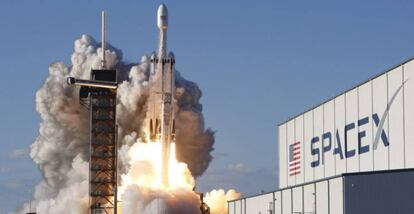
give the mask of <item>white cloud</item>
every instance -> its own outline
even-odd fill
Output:
[[[227,168],[229,168],[227,169],[233,172],[242,173],[254,173],[256,170],[253,168],[248,166],[243,163],[237,163],[235,164],[229,164]]]
[[[223,188],[224,189],[235,189],[239,192],[243,193],[243,195],[248,196],[258,194],[263,190],[267,192],[277,189],[278,179],[277,173],[274,167],[256,166],[249,163],[237,162],[235,163],[226,165],[221,167],[219,166],[216,167],[214,166],[208,169],[205,174],[197,179],[197,191],[206,192],[210,191],[213,189]]]
[[[22,187],[23,186],[23,182],[21,180],[15,179],[14,180],[10,180],[4,183],[3,185],[9,189],[18,189]]]
[[[10,170],[10,168],[6,166],[0,166],[0,173],[8,173]]]
[[[29,152],[27,148],[19,148],[21,149],[17,149],[12,152],[9,156],[10,158],[14,159],[18,159],[28,157],[28,152]]]

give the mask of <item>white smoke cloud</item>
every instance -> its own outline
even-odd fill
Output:
[[[241,193],[238,192],[232,189],[231,189],[226,192],[222,189],[218,189],[220,190],[211,190],[213,191],[207,193],[205,197],[204,201],[210,208],[210,212],[213,214],[227,214],[228,212],[228,205],[227,201],[235,200],[240,198],[242,197]]]
[[[24,158],[28,156],[28,149],[26,148],[19,148],[21,149],[17,149],[12,152],[12,153],[8,156],[13,159],[17,159]]]
[[[88,150],[89,146],[88,129],[88,111],[79,104],[79,89],[66,85],[66,76],[72,76],[78,78],[89,78],[91,69],[99,67],[101,49],[96,41],[90,36],[84,35],[74,42],[74,52],[71,58],[71,65],[67,66],[62,62],[55,62],[49,66],[49,74],[41,88],[36,92],[36,109],[40,115],[41,121],[39,131],[39,135],[30,148],[30,156],[40,169],[43,179],[36,187],[31,205],[36,208],[37,213],[87,213],[88,207]],[[148,96],[149,62],[147,57],[142,57],[140,64],[127,64],[122,61],[122,52],[109,45],[106,51],[107,66],[118,70],[120,81],[118,92],[117,121],[119,128],[119,141],[121,145],[119,152],[120,174],[131,172],[131,159],[128,155],[128,151],[143,137],[143,131],[147,108],[146,103]],[[212,158],[210,153],[213,149],[214,139],[214,133],[210,130],[204,128],[204,121],[202,115],[202,108],[199,102],[201,91],[195,83],[185,80],[177,71],[177,97],[178,101],[177,124],[177,159],[190,168],[188,172],[198,177],[206,170]],[[169,213],[194,213],[199,206],[199,197],[188,188],[176,189],[172,193],[143,188],[137,185],[130,185],[125,189],[121,206],[129,208],[122,213],[150,213],[153,207],[165,207]],[[29,202],[21,207],[16,213],[25,213],[29,207]]]

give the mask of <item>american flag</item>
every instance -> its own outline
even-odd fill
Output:
[[[296,142],[290,145],[289,146],[289,176],[293,176],[299,174],[300,174],[300,142]]]

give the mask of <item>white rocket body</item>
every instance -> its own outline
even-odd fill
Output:
[[[162,145],[162,184],[168,187],[169,175],[168,177],[169,171],[168,166],[170,154],[171,143],[175,141],[175,117],[174,112],[175,76],[174,66],[175,62],[174,55],[170,52],[167,57],[166,52],[167,37],[168,19],[168,14],[166,6],[163,4],[159,6],[157,13],[157,25],[159,29],[159,42],[158,53],[151,55],[151,75],[150,79],[151,85],[151,93],[149,103],[149,140],[153,142],[159,141]]]
[[[158,7],[157,14],[157,26],[159,29],[159,40],[158,59],[162,59],[167,56],[166,55],[167,38],[168,18],[168,11],[165,5],[163,4],[162,4]]]

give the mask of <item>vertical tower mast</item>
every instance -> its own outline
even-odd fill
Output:
[[[105,54],[106,46],[106,16],[105,11],[102,11],[101,15],[102,23],[101,27],[102,41],[101,47],[102,51],[101,68],[101,69],[105,69],[106,65],[106,58]]]

